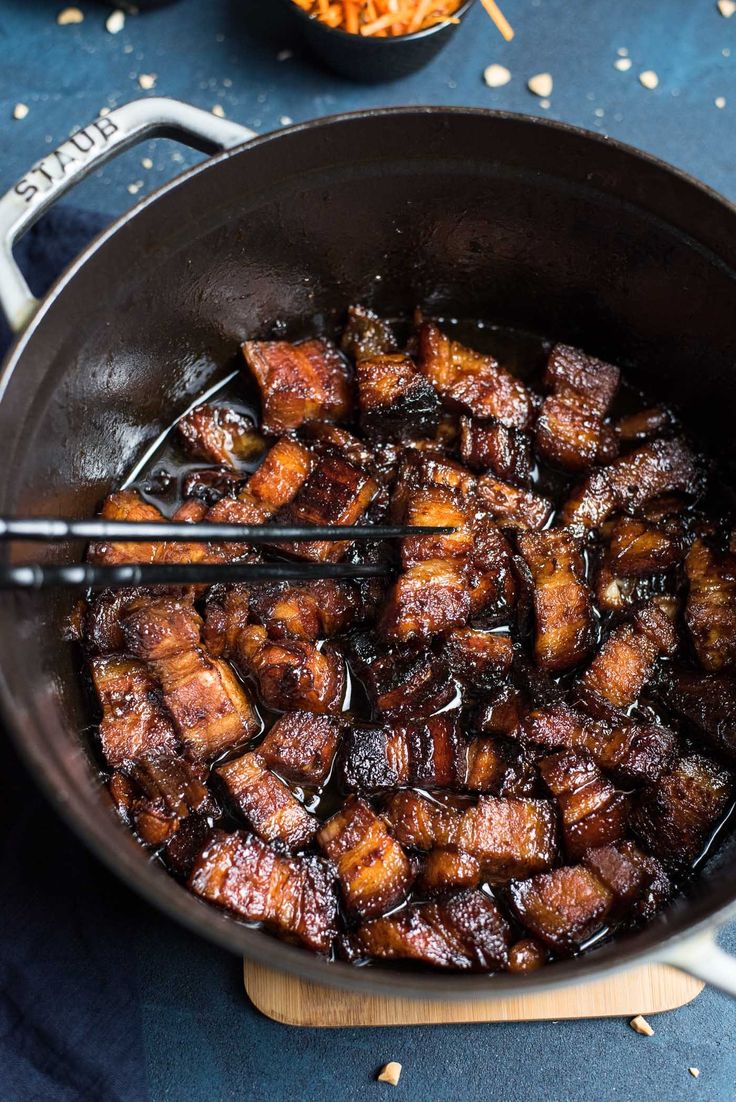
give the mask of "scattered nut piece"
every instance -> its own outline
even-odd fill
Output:
[[[725,108],[727,102],[725,96],[719,96],[715,98],[714,103],[717,108],[721,109]]]
[[[284,126],[288,126],[292,124],[294,120],[290,116],[284,115],[280,117],[280,125]]]
[[[642,85],[649,90],[654,90],[659,85],[659,79],[657,73],[651,70],[645,70],[639,74],[639,80]]]
[[[153,167],[153,163],[152,159],[148,157],[144,157],[141,161],[141,164],[144,169],[150,169]]]
[[[654,1036],[654,1030],[648,1022],[643,1016],[638,1015],[629,1022],[630,1027],[636,1032],[641,1035],[648,1036]]]
[[[29,107],[23,103],[17,103],[13,110],[13,118],[16,120],[21,120],[25,119],[29,112]]]
[[[632,62],[630,58],[626,57],[618,57],[614,63],[614,67],[618,70],[624,72],[630,70],[632,66]]]
[[[696,1067],[689,1067],[688,1070],[690,1074],[693,1078],[698,1078],[700,1074],[700,1070]]]
[[[59,12],[57,16],[57,24],[61,26],[79,24],[83,22],[84,18],[83,12],[78,7],[68,7]]]
[[[127,190],[132,196],[138,193],[142,186],[142,182],[134,182],[127,185]]]
[[[115,10],[107,17],[105,24],[106,30],[111,34],[116,34],[123,30],[125,23],[125,13],[121,10]]]
[[[534,94],[540,97],[547,98],[552,95],[553,85],[553,77],[548,73],[541,73],[533,76],[528,80],[527,85],[530,91]]]
[[[217,117],[221,118],[225,118],[225,112],[223,107],[219,104],[215,104],[211,109],[211,113]]]
[[[391,1061],[382,1068],[377,1077],[377,1081],[386,1082],[394,1086],[398,1085],[402,1069],[402,1065],[396,1061]]]
[[[150,90],[155,87],[157,78],[156,74],[140,74],[138,77],[138,83],[141,89],[146,90]]]
[[[104,117],[110,114],[110,108],[106,106],[102,107],[99,112],[100,117]]]
[[[541,99],[539,103],[540,108],[544,109],[548,109],[551,105],[551,101],[547,99]]]
[[[721,15],[726,18],[730,18],[736,11],[736,0],[718,0],[717,6]]]
[[[492,88],[497,88],[506,85],[511,79],[511,73],[505,66],[493,63],[484,69],[483,78],[486,85]]]

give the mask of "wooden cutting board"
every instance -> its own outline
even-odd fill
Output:
[[[498,1000],[463,1002],[418,1001],[352,993],[318,985],[276,972],[256,963],[244,961],[245,990],[255,1007],[268,1017],[284,1024],[312,1027],[386,1026],[453,1023],[547,1020],[653,1014],[681,1006],[693,1000],[703,989],[704,984],[668,966],[652,964],[588,984],[541,994],[515,996]]]

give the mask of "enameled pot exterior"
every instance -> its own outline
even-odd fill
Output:
[[[736,444],[732,429],[736,406],[736,212],[722,199],[683,175],[633,150],[558,124],[486,112],[417,108],[370,112],[293,127],[221,154],[177,179],[106,231],[65,274],[37,308],[11,261],[12,240],[65,187],[65,177],[26,204],[0,200],[0,298],[24,331],[8,357],[0,383],[0,513],[90,515],[159,433],[199,392],[230,368],[242,337],[278,331],[297,337],[314,322],[330,331],[347,302],[360,301],[395,314],[420,305],[430,312],[474,317],[563,339],[628,366],[643,386],[683,406],[689,425],[731,464]],[[736,967],[728,956],[717,957],[709,933],[734,912],[733,842],[726,842],[688,894],[643,931],[529,976],[457,976],[331,964],[246,926],[195,899],[148,858],[118,821],[79,737],[89,722],[74,651],[62,638],[68,595],[2,593],[0,597],[0,693],[6,725],[41,784],[87,843],[130,884],[176,919],[236,952],[322,983],[412,997],[472,998],[579,982],[643,960],[671,959],[736,993]],[[153,130],[195,135],[199,145],[224,147],[249,135],[236,129],[209,131],[206,114],[153,98],[111,113],[122,146]],[[37,559],[75,559],[78,547],[36,547]],[[94,160],[94,150],[68,173],[80,176]]]

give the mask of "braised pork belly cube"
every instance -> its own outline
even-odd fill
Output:
[[[258,748],[258,753],[268,765],[286,779],[298,784],[319,785],[325,781],[330,772],[340,736],[340,721],[332,717],[301,711],[287,712],[275,722]]]
[[[177,757],[156,756],[139,760],[114,773],[110,781],[109,790],[121,816],[131,825],[146,844],[160,845],[173,837],[184,820],[191,815],[210,816],[217,813],[217,807],[206,786],[207,769]]]
[[[347,365],[338,350],[328,342],[318,339],[312,339],[299,344],[291,344],[285,341],[247,341],[241,346],[246,364],[259,386],[262,404],[262,428],[265,433],[274,435],[295,429],[307,421],[338,421],[346,419],[352,410]]]
[[[702,490],[702,472],[700,462],[682,439],[658,439],[642,446],[615,460],[607,466],[594,469],[573,493],[563,509],[563,522],[568,525],[580,525],[587,528],[599,527],[613,511],[618,510],[634,513],[642,509],[651,499],[664,494],[680,493],[695,498]]]
[[[190,598],[142,596],[127,605],[121,620],[121,627],[128,651],[136,657],[151,662],[166,658],[181,651],[190,649],[200,643],[202,621]]]
[[[129,489],[116,492],[108,496],[103,503],[99,516],[102,520],[159,523],[166,519],[159,509],[144,500],[137,490]],[[87,553],[88,561],[95,564],[109,566],[131,563],[152,563],[157,556],[160,547],[160,543],[128,542],[100,542],[90,543]]]
[[[230,586],[220,585],[211,586],[207,594],[203,635],[204,645],[212,657],[231,657],[236,653],[238,636],[249,624],[251,587],[240,584]]]
[[[412,721],[426,718],[450,705],[457,695],[457,685],[451,677],[446,663],[439,657],[426,650],[413,647],[397,647],[387,653],[381,650],[373,636],[359,635],[350,640],[349,651],[354,669],[366,689],[372,709],[383,719]]]
[[[443,895],[448,893],[477,887],[481,883],[482,873],[481,866],[478,860],[469,854],[452,847],[437,847],[426,855],[417,878],[416,887],[420,893],[429,896]]]
[[[438,968],[463,971],[487,971],[500,970],[506,966],[511,935],[510,927],[493,900],[482,891],[467,891],[445,902],[413,904],[393,915],[367,921],[348,937],[344,949],[348,958],[401,959],[417,961]]]
[[[440,486],[431,486],[410,492],[401,521],[404,525],[423,527],[450,527],[456,530],[446,535],[413,536],[402,539],[401,544],[402,565],[406,569],[418,563],[432,559],[464,559],[472,553],[474,544],[471,514],[451,490]]]
[[[708,758],[698,754],[692,754],[680,759],[673,768],[661,776],[656,784],[643,791],[632,818],[632,829],[650,853],[661,860],[668,869],[684,869],[699,856],[715,828],[723,817],[733,797],[733,783],[731,774]]]
[[[576,861],[591,847],[605,846],[619,840],[625,835],[631,812],[631,798],[615,789],[591,758],[578,752],[562,752],[542,758],[538,764],[542,777],[556,799],[561,815],[564,845],[569,860]]]
[[[669,607],[655,599],[641,608],[630,620],[614,628],[579,683],[580,696],[587,701],[600,702],[623,711],[637,700],[643,687],[650,678],[660,657],[674,653],[679,641]]]
[[[369,791],[406,784],[418,784],[433,787],[455,787],[462,781],[464,770],[464,743],[460,737],[456,717],[451,714],[443,714],[421,722],[401,726],[378,728],[363,726],[353,727],[344,737],[340,766],[340,777],[343,787],[350,791]]]
[[[589,653],[593,642],[593,615],[589,589],[586,583],[582,541],[566,529],[554,529],[544,532],[519,533],[517,540],[520,551],[531,574],[536,627],[534,647],[535,660],[540,667],[555,672],[562,671],[581,662]]]
[[[298,583],[278,583],[251,587],[250,610],[253,618],[264,625],[272,639],[297,639],[315,641],[340,634],[358,620],[361,614],[361,603],[357,590],[351,583],[333,579],[317,579]]]
[[[528,710],[528,703],[522,691],[511,685],[502,685],[490,698],[480,705],[474,715],[473,724],[475,730],[481,733],[496,735],[509,735],[516,732]]]
[[[407,895],[413,879],[411,866],[402,848],[390,834],[383,819],[375,813],[366,801],[354,797],[348,799],[341,809],[324,823],[317,836],[317,842],[323,852],[336,866],[346,908],[349,914],[364,919],[383,913],[400,903]]]
[[[414,640],[427,640],[436,635],[464,625],[470,616],[471,608],[467,574],[464,564],[442,559],[430,559],[413,566],[399,577],[390,589],[379,621],[379,630],[386,640],[404,643]]]
[[[584,472],[594,464],[608,462],[616,457],[618,450],[617,438],[612,427],[592,411],[587,402],[576,395],[551,395],[545,398],[536,426],[535,440],[537,452],[546,461],[569,472]]]
[[[416,449],[416,443],[411,447],[405,447],[399,463],[391,493],[391,521],[398,523],[403,522],[410,501],[418,491],[440,488],[451,493],[458,507],[463,509],[475,493],[477,483],[474,475],[463,466],[448,458],[433,445],[427,450]]]
[[[264,450],[265,444],[263,438],[257,430],[252,418],[232,407],[205,403],[196,407],[179,420],[177,427],[178,436],[188,453],[195,458],[236,470],[242,469],[242,464],[253,460]]]
[[[513,644],[510,635],[470,628],[458,628],[449,632],[444,641],[442,652],[452,673],[463,683],[476,691],[493,686],[510,671],[513,658]]]
[[[696,538],[685,560],[688,589],[685,618],[699,662],[707,672],[727,671],[736,665],[736,556],[729,552],[718,552],[709,547],[700,539]]]
[[[503,481],[519,486],[527,486],[530,480],[533,462],[531,437],[525,433],[497,422],[483,422],[470,417],[460,417],[460,452],[463,462],[472,470],[485,473],[490,472]]]
[[[521,923],[530,933],[560,954],[573,954],[589,938],[604,927],[614,903],[614,894],[591,870],[581,864],[557,868],[525,880],[516,880],[509,885],[509,897],[512,908]]]
[[[626,608],[635,593],[636,579],[665,571],[681,562],[684,554],[684,536],[681,525],[676,522],[665,527],[641,519],[623,516],[617,519],[612,525],[607,546],[602,557],[596,581],[596,596],[601,607],[613,611]]]
[[[474,543],[472,551],[466,562],[467,567],[471,616],[474,622],[488,626],[506,621],[514,607],[517,595],[517,585],[513,567],[513,558],[510,546],[502,533],[487,516],[480,514],[475,517],[472,526]]]
[[[228,834],[217,830],[201,853],[193,869],[188,884],[194,893],[207,901],[218,905],[251,922],[262,922],[282,936],[301,943],[316,953],[328,954],[337,933],[337,899],[334,872],[328,863],[317,857],[291,857],[280,854],[258,838],[243,832]]]
[[[705,674],[684,669],[670,670],[662,690],[663,695],[668,705],[697,727],[698,736],[704,739],[710,747],[731,764],[736,765],[736,678],[727,674]]]
[[[616,394],[620,381],[620,370],[615,366],[587,354],[579,349],[563,344],[556,344],[551,350],[546,366],[543,380],[546,387],[557,394],[574,394],[582,397],[599,417],[606,414]]]
[[[125,642],[120,621],[127,607],[141,597],[150,594],[144,589],[132,588],[104,590],[92,595],[87,605],[84,619],[83,632],[86,650],[92,654],[105,655],[119,653],[125,650]]]
[[[371,310],[358,304],[348,307],[346,324],[341,339],[341,349],[357,362],[367,357],[379,356],[395,352],[397,347],[391,325]]]
[[[250,477],[247,484],[247,492],[269,516],[291,503],[307,479],[315,464],[315,458],[308,448],[298,441],[290,437],[282,437],[270,449],[257,469]]]
[[[538,531],[544,527],[552,513],[552,503],[547,499],[531,491],[519,488],[501,480],[493,475],[486,474],[479,478],[477,485],[479,501],[501,527],[510,527]]]
[[[665,409],[655,407],[637,411],[619,418],[615,425],[615,430],[620,440],[625,443],[638,443],[650,440],[660,435],[673,425],[672,415]]]
[[[178,750],[178,740],[170,718],[163,706],[159,689],[144,663],[125,656],[94,657],[90,664],[91,673],[102,711],[99,734],[103,754],[109,766],[118,767],[126,762],[157,755],[173,755]]]
[[[522,382],[501,367],[493,357],[477,353],[450,339],[432,322],[425,322],[420,327],[418,335],[420,362],[420,370],[443,398],[461,410],[483,419],[494,419],[508,426],[524,429],[530,424],[534,407],[532,395]]]
[[[361,427],[366,434],[395,439],[430,434],[437,429],[441,409],[440,398],[432,385],[418,370],[409,356],[401,354],[380,354],[358,360],[356,369]]]
[[[388,798],[385,813],[397,839],[404,845],[427,850],[438,846],[453,845],[477,858],[481,863],[485,877],[499,881],[514,877],[531,875],[553,864],[557,853],[557,827],[554,809],[550,801],[511,797],[480,796],[475,806],[462,811],[438,804],[417,792],[400,791]]]
[[[318,525],[341,526],[358,524],[379,491],[378,483],[366,472],[338,456],[327,455],[322,457],[289,506],[280,512],[277,521],[285,525]],[[277,547],[297,557],[317,561],[337,561],[343,557],[349,546],[349,541],[310,541],[295,543],[277,543]]]
[[[255,677],[261,699],[268,708],[279,711],[303,710],[318,713],[336,714],[340,712],[346,685],[345,665],[341,655],[328,645],[321,649],[313,643],[300,640],[288,640],[276,641],[269,639],[266,629],[260,625],[251,625],[239,633],[235,659],[242,672]]]
[[[613,893],[615,909],[626,912],[641,897],[654,879],[654,861],[638,848],[633,841],[624,839],[601,847],[589,849],[583,858],[583,864]]]
[[[469,741],[467,745],[466,765],[463,787],[469,791],[500,796],[521,796],[534,795],[537,785],[537,770],[528,753],[520,747],[518,743],[502,737],[480,736]]]
[[[245,819],[252,830],[267,842],[280,842],[287,851],[299,850],[311,841],[319,826],[318,820],[310,814],[282,780],[269,770],[263,757],[257,752],[249,752],[215,768],[215,772],[224,786],[231,802]]]
[[[523,738],[534,745],[552,750],[559,749],[582,751],[588,753],[598,766],[610,773],[620,782],[636,784],[654,781],[672,763],[678,752],[680,742],[674,732],[656,724],[639,724],[621,717],[612,725],[590,717],[563,704],[559,704],[531,712],[523,718],[520,728]]]
[[[177,877],[187,880],[200,854],[213,832],[213,820],[211,815],[191,814],[181,822],[175,834],[165,843],[161,854],[168,869]]]

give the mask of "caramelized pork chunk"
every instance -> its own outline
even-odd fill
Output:
[[[434,323],[426,322],[421,325],[418,335],[421,371],[444,399],[463,411],[484,419],[494,419],[506,425],[523,429],[529,425],[533,412],[533,397],[521,381],[499,366],[493,358],[473,351],[446,337]]]
[[[511,930],[494,901],[483,891],[468,891],[442,903],[414,904],[390,916],[374,919],[364,924],[348,938],[345,948],[349,958],[404,959],[418,961],[439,968],[469,971],[488,971],[502,969],[507,965]]]
[[[325,455],[318,463],[289,506],[280,512],[278,522],[282,524],[343,526],[358,524],[380,489],[377,482],[366,472],[336,455]],[[278,547],[297,557],[317,561],[336,561],[342,558],[350,545],[348,541],[311,541],[295,543],[279,543]]]
[[[579,860],[588,848],[608,845],[625,836],[631,811],[631,801],[629,796],[615,789],[591,758],[578,752],[562,752],[543,758],[539,763],[540,772],[557,802],[560,811],[565,849],[570,861]]]
[[[624,912],[640,898],[653,879],[653,862],[630,840],[622,840],[615,843],[588,850],[583,859],[583,863],[613,894],[616,908]]]
[[[486,474],[479,479],[477,486],[479,500],[501,527],[510,527],[538,531],[544,527],[552,513],[552,503],[547,499],[531,491],[522,489],[504,482],[492,475]]]
[[[189,763],[180,758],[159,756],[141,759],[114,773],[108,787],[121,816],[132,826],[146,844],[159,845],[171,839],[190,815],[208,816],[216,813],[217,808],[206,786],[206,769],[199,765]]]
[[[614,611],[626,608],[635,594],[636,579],[663,572],[680,563],[684,554],[684,536],[681,525],[675,522],[666,526],[633,517],[622,516],[615,520],[611,528],[608,544],[602,556],[596,582],[596,595],[601,608]]]
[[[248,416],[231,407],[205,403],[188,412],[177,424],[178,435],[187,451],[194,457],[238,471],[244,463],[254,460],[264,450],[265,444],[252,419]]]
[[[632,619],[615,627],[580,681],[581,696],[586,700],[604,703],[616,709],[624,710],[636,701],[645,683],[650,679],[660,655],[672,655],[679,643],[669,610],[655,599],[640,609]]]
[[[472,470],[491,473],[503,481],[519,486],[527,486],[530,481],[533,461],[531,436],[525,433],[497,422],[483,422],[470,417],[460,417],[460,452],[464,463]]]
[[[455,532],[445,535],[410,536],[401,540],[402,565],[405,569],[430,559],[461,560],[473,554],[474,538],[471,526],[472,519],[469,511],[452,491],[443,486],[431,486],[411,491],[407,498],[401,522],[410,526],[430,526],[455,528]]]
[[[507,621],[515,605],[517,594],[517,585],[512,563],[512,551],[503,534],[486,515],[476,515],[472,525],[474,543],[472,552],[466,562],[468,576],[471,616],[475,623],[489,626]]]
[[[686,572],[689,585],[685,617],[700,664],[709,672],[733,669],[736,664],[736,556],[729,552],[716,552],[699,539],[695,539],[685,561]]]
[[[699,856],[715,828],[723,817],[733,797],[732,775],[709,759],[699,754],[692,754],[680,759],[674,767],[660,777],[657,783],[644,791],[632,818],[632,828],[650,853],[661,860],[668,869],[684,869]]]
[[[299,850],[309,843],[314,836],[319,826],[318,820],[308,812],[282,780],[269,770],[263,757],[257,752],[249,752],[216,768],[215,772],[222,782],[231,801],[257,835],[268,842],[278,841],[289,851]]]
[[[480,862],[469,854],[452,847],[437,847],[428,853],[421,867],[416,884],[420,893],[430,896],[443,895],[447,893],[477,887],[483,878]]]
[[[621,380],[619,369],[569,346],[558,344],[551,351],[545,373],[545,383],[552,392],[545,400],[536,426],[536,446],[542,457],[570,471],[584,470],[594,463],[609,460],[615,456],[617,448],[613,430],[604,420]]]
[[[467,744],[465,773],[461,785],[469,791],[500,796],[524,796],[533,794],[537,786],[537,771],[528,753],[521,749],[518,743],[501,737],[481,736],[470,740]]]
[[[662,691],[667,703],[697,727],[698,735],[703,737],[710,747],[731,764],[736,765],[736,678],[726,674],[704,674],[683,669],[671,670]]]
[[[511,906],[524,927],[537,938],[562,955],[572,953],[594,934],[603,928],[614,903],[614,894],[591,870],[580,864],[555,869],[529,879],[512,882],[509,888]]]
[[[418,370],[409,356],[400,354],[383,354],[357,360],[357,378],[361,425],[366,434],[398,439],[432,433],[437,429],[441,408],[440,399],[433,386]]]
[[[248,626],[250,611],[250,587],[241,584],[231,586],[217,585],[210,588],[207,595],[203,639],[208,652],[214,657],[231,657],[236,653],[239,634]]]
[[[290,940],[296,940],[317,953],[328,954],[337,932],[337,899],[333,870],[324,860],[314,857],[288,857],[277,853],[269,845],[246,833],[240,832],[229,835],[217,830],[200,855],[189,878],[189,886],[193,892],[208,901],[228,909],[247,921],[262,922]]]
[[[125,651],[125,642],[120,621],[127,607],[142,596],[146,595],[146,591],[139,588],[124,588],[126,589],[103,590],[92,595],[87,605],[84,620],[83,631],[86,649],[90,653],[104,656]]]
[[[593,615],[589,589],[585,581],[585,565],[581,540],[565,529],[552,529],[545,532],[529,532],[518,534],[519,549],[530,571],[534,588],[533,593],[536,629],[534,650],[536,663],[544,669],[558,672],[580,663],[589,654],[593,641]]]
[[[247,484],[247,493],[252,497],[267,516],[271,516],[292,501],[307,479],[315,464],[315,458],[306,446],[290,437],[282,437],[268,451],[259,467],[251,476]],[[210,513],[208,520],[213,519]]]
[[[129,489],[113,493],[106,498],[100,511],[100,518],[109,521],[122,521],[156,523],[164,522],[165,518],[158,508],[143,500],[137,490]],[[161,543],[127,542],[96,542],[89,545],[87,558],[91,563],[108,566],[132,563],[152,563],[157,556]]]
[[[462,563],[441,559],[430,559],[413,566],[398,578],[390,590],[380,619],[379,630],[390,641],[405,642],[416,640],[427,640],[434,636],[465,624],[470,616],[471,607],[466,568]]]
[[[379,356],[395,352],[397,347],[391,325],[371,310],[360,305],[353,305],[348,308],[346,325],[341,340],[341,349],[357,362],[367,357]]]
[[[247,366],[259,385],[262,402],[262,428],[266,434],[277,434],[295,429],[307,421],[341,421],[349,415],[351,404],[347,365],[337,349],[326,341],[314,339],[296,345],[283,341],[248,341],[243,344],[242,349]]]
[[[423,849],[452,845],[478,858],[488,878],[501,881],[513,877],[532,875],[553,864],[557,851],[557,832],[554,808],[550,801],[511,797],[480,796],[476,805],[462,812],[436,803],[416,792],[400,791],[388,798],[386,815],[398,840],[403,844]]]
[[[333,717],[300,711],[286,713],[278,719],[258,747],[258,752],[270,768],[274,769],[285,778],[298,784],[317,785],[322,784],[330,773],[340,734],[340,722]]]
[[[463,780],[464,744],[460,736],[455,715],[443,714],[421,722],[388,728],[354,727],[345,736],[341,758],[340,774],[343,786],[349,791],[367,791],[407,784],[418,784],[433,787],[454,787]]]
[[[94,657],[90,664],[93,681],[102,710],[99,734],[103,755],[111,767],[118,767],[129,761],[137,761],[144,757],[175,754],[178,748],[178,740],[169,716],[163,706],[159,689],[144,663],[124,656]]]
[[[151,662],[166,658],[179,652],[197,646],[200,642],[202,622],[190,598],[141,596],[127,606],[121,620],[122,632],[128,651],[138,658]]]
[[[528,705],[524,692],[511,685],[502,685],[476,710],[473,722],[474,730],[484,734],[501,735],[511,735],[516,732],[528,710]]]
[[[495,685],[501,677],[505,676],[510,670],[513,658],[513,644],[510,635],[470,628],[458,628],[449,632],[445,640],[442,652],[450,669],[457,679],[476,691]]]
[[[317,836],[317,842],[324,853],[336,866],[346,908],[349,914],[365,919],[381,914],[395,906],[405,898],[413,879],[411,867],[403,849],[390,834],[383,819],[376,814],[367,802],[353,797],[347,800],[343,807],[323,825]]]
[[[351,583],[333,579],[317,579],[298,583],[277,583],[251,587],[250,610],[252,617],[267,628],[270,637],[274,639],[300,639],[313,642],[340,634],[352,625],[361,615],[361,604],[357,589]]]
[[[398,469],[392,494],[391,515],[394,521],[401,522],[405,516],[408,499],[417,491],[437,487],[441,488],[452,493],[456,501],[462,506],[471,499],[476,489],[476,480],[473,474],[460,464],[444,456],[442,452],[433,447],[426,452],[415,448],[406,449]]]
[[[654,438],[660,435],[672,425],[673,421],[671,414],[666,409],[656,408],[643,409],[622,417],[616,422],[615,429],[621,441],[625,443],[640,443]]]
[[[236,662],[243,673],[252,675],[256,680],[261,699],[268,708],[279,711],[294,711],[303,710],[318,713],[335,714],[340,712],[346,685],[345,665],[340,655],[328,645],[321,649],[313,643],[297,640],[274,641],[269,639],[266,629],[260,625],[251,625],[239,633],[237,641]]]
[[[620,370],[613,365],[589,355],[574,347],[558,343],[551,350],[545,370],[544,381],[547,388],[559,394],[575,394],[584,399],[598,416],[603,416],[608,410],[617,392],[620,381]]]
[[[525,739],[535,745],[553,749],[584,751],[602,768],[624,783],[653,782],[673,761],[678,751],[679,741],[676,735],[668,729],[655,724],[642,725],[620,718],[612,725],[593,719],[580,712],[561,704],[530,712],[521,722],[521,731]]]
[[[439,657],[426,650],[418,650],[413,647],[399,647],[388,653],[381,651],[373,637],[363,635],[352,638],[350,645],[350,655],[357,674],[365,686],[373,710],[386,720],[411,721],[426,718],[448,706],[457,695],[457,685],[450,676],[446,663]]]
[[[606,466],[594,469],[573,493],[563,510],[563,522],[569,525],[581,525],[587,528],[598,527],[615,509],[633,513],[643,508],[651,499],[663,494],[679,493],[692,497],[697,496],[702,487],[702,474],[698,460],[682,439],[659,439],[635,449]]]

